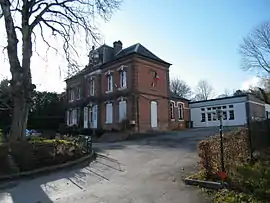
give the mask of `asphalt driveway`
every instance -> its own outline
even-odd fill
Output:
[[[101,155],[97,157],[96,161],[79,168],[75,168],[32,179],[18,181],[14,187],[3,189],[0,193],[0,203],[51,203],[53,202],[66,203],[76,202],[81,203],[172,203],[200,203],[207,202],[198,189],[184,185],[180,178],[196,170],[196,164],[197,160],[196,148],[197,142],[207,136],[218,132],[217,129],[194,129],[191,130],[166,134],[160,136],[138,140],[122,142],[110,144],[96,144],[94,146]]]

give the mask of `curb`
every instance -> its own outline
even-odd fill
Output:
[[[199,186],[206,188],[211,189],[217,190],[222,189],[227,187],[227,184],[217,182],[209,181],[197,180],[189,178],[185,178],[184,181],[184,182],[186,185]]]
[[[7,185],[11,185],[15,184],[11,181],[18,179],[25,177],[32,176],[44,173],[46,172],[47,173],[57,170],[72,166],[82,163],[88,160],[93,160],[96,158],[96,154],[97,153],[93,152],[91,154],[84,156],[76,160],[67,162],[68,163],[63,163],[58,165],[50,166],[37,169],[31,171],[27,171],[9,175],[0,176],[0,189],[4,186]],[[4,183],[6,182],[1,183],[3,181],[9,181],[11,182]]]

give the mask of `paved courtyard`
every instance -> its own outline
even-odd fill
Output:
[[[207,136],[217,132],[217,129],[207,129],[195,129],[167,134],[162,135],[155,137],[138,140],[107,144],[95,144],[94,146],[101,155],[93,162],[84,166],[61,171],[33,179],[21,180],[14,183],[13,187],[0,190],[0,203],[50,203],[54,202],[65,203],[71,203],[75,202],[82,203],[183,203],[202,203],[206,202],[198,189],[184,185],[181,180],[182,176],[186,175],[195,170],[197,160],[196,149],[197,142]]]

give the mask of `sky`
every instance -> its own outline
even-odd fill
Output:
[[[136,43],[140,43],[146,47],[156,55],[166,61],[172,64],[170,68],[170,74],[171,78],[178,77],[188,83],[191,87],[195,87],[199,80],[205,79],[214,87],[216,95],[221,94],[226,90],[246,89],[251,85],[257,84],[258,80],[255,73],[243,71],[240,67],[241,57],[238,51],[243,39],[253,28],[270,19],[269,9],[270,7],[270,1],[266,0],[171,0],[164,1],[144,0],[124,0],[120,10],[116,11],[109,22],[99,21],[98,27],[102,35],[102,42],[112,46],[114,41],[121,40],[124,48]],[[63,59],[59,59],[54,53],[50,52],[47,61],[35,54],[32,59],[32,69],[33,81],[37,86],[37,90],[42,90],[61,92],[65,86],[64,80],[66,68],[64,64]],[[8,65],[4,55],[0,52],[0,65],[2,77],[9,76]],[[0,20],[0,45],[4,46],[6,41],[2,36],[4,33],[3,25],[3,20]],[[90,46],[88,50],[80,50],[82,63],[87,63],[87,53],[91,48]],[[40,45],[37,49],[45,53],[45,48]]]

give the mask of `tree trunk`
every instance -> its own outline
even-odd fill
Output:
[[[27,126],[28,115],[29,111],[29,103],[23,98],[14,98],[14,107],[13,112],[11,129],[10,134],[10,138],[9,136],[10,141],[15,141],[25,139],[25,130]]]

